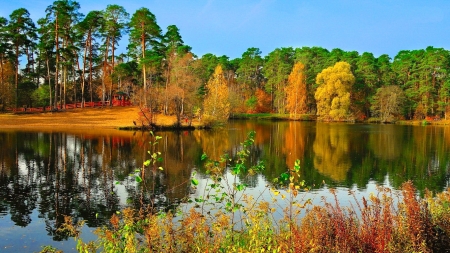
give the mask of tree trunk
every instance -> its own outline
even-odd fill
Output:
[[[59,47],[58,28],[58,16],[56,13],[55,28],[55,48],[56,52],[55,67],[55,88],[54,103],[54,107],[57,108],[57,102],[58,102],[57,98],[58,93],[57,92],[58,88],[58,84],[59,66]]]

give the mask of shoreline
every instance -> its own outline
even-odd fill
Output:
[[[72,130],[102,129],[119,130],[147,130],[139,122],[139,115],[140,111],[139,107],[133,106],[127,107],[115,107],[74,109],[63,111],[39,113],[8,113],[0,114],[0,130],[33,130],[37,129],[48,130],[59,130],[63,131]],[[176,116],[157,115],[155,124],[158,128],[172,128],[176,122]],[[192,129],[201,128],[202,126],[199,121],[194,120],[191,126],[182,125],[182,127]]]
[[[8,113],[0,114],[0,130],[55,130],[66,131],[94,129],[98,129],[146,131],[152,128],[139,124],[139,117],[140,109],[136,106],[131,106],[127,107],[115,107],[74,109],[65,111],[38,113]],[[184,130],[207,129],[204,125],[195,118],[190,125],[183,124],[179,127],[174,127],[176,120],[176,116],[158,115],[154,124],[153,129],[157,131],[170,130]],[[287,114],[235,114],[229,118],[233,120],[261,120],[282,121],[286,120],[305,121],[316,121],[315,115],[301,115],[294,119]],[[450,125],[450,120],[427,121],[425,120],[404,120],[387,124],[410,125],[439,125],[443,126]],[[384,123],[363,121],[357,123],[380,124]]]

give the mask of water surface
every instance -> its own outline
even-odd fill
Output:
[[[174,209],[184,198],[199,196],[199,192],[193,190],[189,183],[195,169],[202,186],[208,177],[201,161],[202,154],[206,153],[212,159],[219,159],[223,153],[235,154],[241,149],[240,144],[251,129],[256,131],[255,146],[251,148],[250,162],[264,161],[266,168],[262,173],[243,179],[250,187],[249,192],[255,194],[261,193],[270,182],[293,165],[296,159],[301,160],[301,176],[314,190],[310,193],[316,204],[320,204],[320,197],[327,194],[326,188],[339,188],[339,198],[346,202],[347,191],[352,190],[361,195],[375,191],[375,185],[383,185],[398,189],[405,180],[413,180],[420,193],[426,188],[435,191],[441,191],[449,186],[450,128],[438,126],[375,125],[303,122],[232,121],[224,129],[212,131],[157,132],[162,137],[157,145],[151,145],[152,137],[149,133],[120,131],[46,132],[0,131],[0,245],[2,252],[25,251],[39,251],[41,245],[53,245],[68,252],[76,246],[72,239],[57,231],[65,215],[70,215],[76,220],[86,220],[84,235],[86,239],[92,238],[91,231],[97,227],[106,224],[111,214],[127,206],[138,208],[145,205],[152,205],[158,210]],[[148,150],[162,152],[164,170],[147,170],[142,183],[137,184],[134,178],[129,176],[149,158]]]

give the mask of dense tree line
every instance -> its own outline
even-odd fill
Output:
[[[182,117],[193,117],[218,108],[226,108],[224,115],[250,112],[289,113],[295,117],[304,113],[317,114],[322,120],[358,120],[373,118],[386,122],[401,119],[447,118],[449,108],[450,79],[447,74],[450,68],[450,54],[446,49],[430,47],[418,50],[401,51],[392,59],[386,54],[377,57],[368,52],[344,51],[340,49],[328,50],[320,47],[278,48],[264,56],[258,48],[250,48],[237,59],[209,54],[199,57],[194,54],[191,47],[185,44],[177,26],[171,24],[164,32],[158,24],[155,15],[147,8],[141,8],[131,15],[122,6],[109,4],[104,10],[92,11],[85,15],[79,12],[80,6],[78,2],[70,0],[57,0],[45,10],[46,15],[34,23],[26,9],[22,8],[13,11],[9,17],[0,17],[0,110],[20,106],[56,106],[70,103],[111,99],[114,92],[122,91],[130,95],[137,104],[165,114],[175,114],[180,121]],[[220,94],[229,96],[219,107],[207,99],[214,90],[211,85],[227,85],[228,91]],[[126,33],[129,37],[127,52],[117,54],[117,47]],[[216,69],[219,64],[222,70]]]

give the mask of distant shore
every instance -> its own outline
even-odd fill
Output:
[[[139,107],[118,107],[94,108],[76,109],[64,111],[40,113],[20,113],[16,114],[10,113],[0,114],[0,129],[25,130],[47,129],[48,130],[75,130],[98,129],[110,129],[133,130],[141,129],[142,124],[139,120],[139,115],[140,111]],[[236,114],[231,116],[232,119],[246,119],[269,120],[293,120],[289,115],[273,114]],[[155,124],[158,129],[173,129],[176,122],[176,116],[157,115]],[[423,120],[405,120],[396,122],[396,124],[419,125],[450,125],[450,120],[427,121]],[[197,120],[193,120],[189,126],[185,121],[182,125],[183,129],[192,129],[205,127]],[[302,115],[295,120],[310,121],[314,121],[317,119],[312,115]]]

